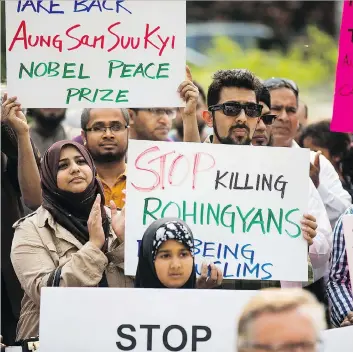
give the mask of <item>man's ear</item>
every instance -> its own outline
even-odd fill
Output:
[[[213,119],[212,115],[209,111],[205,110],[202,113],[202,115],[203,119],[208,127],[213,127]]]
[[[137,115],[135,111],[131,109],[128,109],[129,114],[130,118],[129,124],[130,126],[134,126],[134,123]]]
[[[85,146],[86,146],[87,142],[86,135],[85,131],[81,130],[81,137]]]

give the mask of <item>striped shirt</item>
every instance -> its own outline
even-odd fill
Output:
[[[338,220],[334,229],[333,249],[332,251],[330,263],[330,274],[327,289],[328,300],[329,300],[331,322],[335,327],[339,327],[350,311],[353,311],[353,303],[352,284],[350,280],[349,270],[345,245],[345,239],[344,237],[342,219],[343,215],[352,214],[353,216],[353,206],[350,206]]]

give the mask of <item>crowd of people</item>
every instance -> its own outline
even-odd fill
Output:
[[[65,126],[65,109],[33,109],[25,111],[16,97],[3,96],[1,116],[2,154],[2,247],[1,280],[2,313],[1,332],[5,344],[21,343],[39,335],[40,300],[42,287],[112,287],[265,290],[246,307],[239,325],[239,351],[252,349],[248,336],[250,322],[254,331],[258,331],[257,341],[271,341],[270,332],[285,328],[284,320],[310,334],[294,311],[298,307],[317,317],[326,313],[323,323],[332,328],[353,325],[353,299],[342,222],[343,214],[353,214],[353,158],[352,135],[330,132],[328,120],[309,125],[310,111],[300,97],[299,89],[295,82],[284,78],[263,79],[244,69],[219,70],[215,73],[206,93],[193,79],[188,68],[186,78],[177,89],[185,103],[185,108],[164,107],[156,108],[87,108],[82,111],[80,133]],[[203,265],[200,277],[196,276],[194,261],[194,245],[193,234],[187,223],[177,218],[161,218],[152,223],[144,233],[140,249],[138,267],[134,277],[124,275],[124,251],[125,217],[126,182],[129,176],[126,166],[129,139],[178,142],[222,144],[233,145],[245,145],[260,147],[310,148],[310,174],[308,214],[303,214],[302,233],[308,245],[308,262],[309,282],[299,282],[248,280],[225,280],[216,265]],[[310,337],[288,342],[307,347],[306,351],[316,351],[315,331]],[[34,121],[31,127],[27,121],[26,113]],[[275,312],[281,313],[271,320],[268,316]],[[289,160],[275,160],[274,163],[285,163]],[[317,300],[325,307],[325,311],[318,305]]]

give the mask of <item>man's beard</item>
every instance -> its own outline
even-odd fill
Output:
[[[221,144],[236,145],[250,145],[251,141],[250,135],[250,131],[249,127],[245,124],[237,124],[230,127],[227,137],[219,137],[217,129],[215,125],[214,127],[216,135],[219,140]],[[238,128],[240,129],[244,129],[248,132],[246,136],[237,137],[233,137],[233,131]]]
[[[125,158],[127,150],[127,148],[124,148],[126,149],[120,151],[120,150],[116,152],[110,152],[102,154],[100,153],[96,153],[89,150],[90,153],[93,159],[96,163],[101,164],[110,163],[119,162]]]
[[[64,112],[60,115],[56,115],[52,114],[48,115],[44,115],[38,110],[33,109],[32,114],[33,118],[37,121],[41,128],[45,131],[51,131],[56,129],[65,118],[65,112]]]

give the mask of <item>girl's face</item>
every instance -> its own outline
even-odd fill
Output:
[[[78,149],[72,146],[67,146],[69,147],[64,147],[61,151],[59,162],[57,177],[57,185],[59,189],[70,192],[75,193],[80,193],[86,190],[86,189],[92,181],[93,177],[93,174],[91,169],[84,158],[78,150]]]
[[[154,264],[158,278],[163,285],[169,288],[180,288],[187,282],[191,275],[193,268],[193,258],[189,250],[183,244],[173,240],[168,240],[159,247]]]

